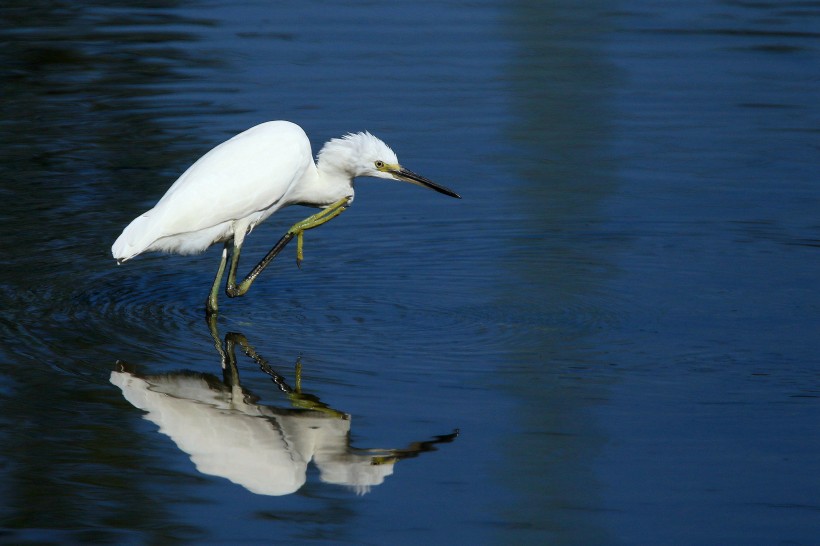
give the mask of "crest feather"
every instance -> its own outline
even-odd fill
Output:
[[[379,160],[389,164],[398,164],[396,153],[384,142],[367,131],[354,133],[349,133],[339,138],[334,138],[328,141],[321,149],[317,155],[317,163],[320,169],[332,168],[341,170],[355,177],[372,174],[374,162]]]

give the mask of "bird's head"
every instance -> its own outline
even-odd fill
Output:
[[[368,177],[381,178],[409,182],[457,198],[461,198],[457,193],[401,166],[395,153],[386,143],[368,132],[349,133],[341,138],[332,139],[325,144],[318,154],[318,161],[320,169],[341,170],[352,178],[359,177]]]

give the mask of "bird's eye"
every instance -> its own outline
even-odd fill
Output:
[[[385,163],[383,161],[379,160],[378,160],[376,161],[375,162],[375,167],[380,170],[384,168],[385,167]]]

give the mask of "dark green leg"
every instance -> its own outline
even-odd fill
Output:
[[[301,360],[297,359],[295,370],[296,375],[295,382],[296,388],[290,387],[282,376],[277,373],[264,358],[259,355],[249,344],[244,335],[231,333],[226,338],[233,336],[232,340],[239,343],[245,353],[258,364],[261,370],[270,376],[282,392],[286,393],[294,408],[305,409],[321,412],[340,419],[350,419],[349,414],[333,409],[321,401],[317,396],[301,392]]]
[[[210,318],[212,316],[216,315],[218,311],[218,305],[217,301],[219,289],[226,265],[228,249],[230,242],[226,242],[223,248],[222,255],[219,267],[213,284],[208,298],[206,302],[206,317]]]
[[[236,280],[236,272],[238,264],[241,247],[234,247],[231,257],[231,265],[229,269],[228,278],[226,288],[226,294],[231,298],[244,295],[249,289],[256,278],[275,257],[281,252],[294,236],[293,234],[287,232],[245,278],[242,282],[237,285]]]
[[[347,206],[349,198],[345,197],[317,213],[293,225],[288,231],[246,277],[242,282],[237,285],[236,280],[236,273],[241,247],[233,247],[226,289],[227,295],[231,298],[244,295],[249,289],[256,278],[293,238],[297,237],[297,266],[301,263],[303,257],[302,248],[304,231],[318,227],[339,215]]]
[[[235,350],[235,341],[230,333],[225,336],[225,357],[223,361],[223,382],[232,388],[233,392],[241,397],[241,388],[238,369],[236,361]]]
[[[217,329],[217,317],[216,313],[206,315],[206,322],[208,326],[210,334],[212,338],[214,346],[220,356],[221,365],[224,371],[228,363],[228,359],[222,344],[220,336]]]

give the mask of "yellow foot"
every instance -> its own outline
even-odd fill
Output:
[[[317,213],[295,224],[289,229],[288,233],[297,237],[297,250],[296,263],[299,268],[303,260],[303,237],[304,231],[318,227],[339,215],[343,212],[349,203],[351,197],[344,197]]]

